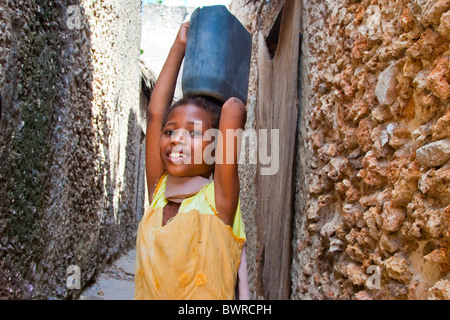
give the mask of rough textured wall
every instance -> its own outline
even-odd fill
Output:
[[[73,1],[57,0],[41,1],[29,0],[13,1],[7,0],[0,3],[0,92],[2,100],[0,113],[0,254],[0,298],[66,298],[76,296],[81,290],[70,290],[66,284],[68,267],[73,264],[79,267],[82,287],[90,280],[109,262],[134,243],[136,196],[136,178],[140,131],[136,117],[139,106],[139,79],[140,1]]]
[[[450,139],[450,72],[449,67],[450,1],[375,1],[303,1],[302,129],[299,133],[301,138],[296,227],[296,239],[293,268],[292,299],[450,299]]]
[[[300,60],[300,119],[297,131],[298,142],[296,155],[295,217],[291,299],[450,299],[450,196],[449,160],[450,82],[449,57],[450,1],[303,1],[301,32],[303,36]],[[250,285],[253,298],[262,298],[257,275],[263,257],[259,256],[255,215],[257,186],[255,180],[256,169],[249,165],[239,168],[243,182],[241,197],[248,233]],[[253,34],[259,29],[266,38],[276,17],[280,1],[254,1],[234,0],[229,7]],[[255,128],[253,117],[257,105],[255,89],[258,79],[254,46],[249,105],[249,128]]]

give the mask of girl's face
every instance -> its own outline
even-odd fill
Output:
[[[215,164],[208,164],[204,161],[203,156],[205,148],[212,143],[210,139],[203,139],[205,131],[212,128],[211,123],[210,116],[208,112],[194,105],[189,104],[176,107],[169,115],[166,124],[164,125],[160,139],[160,156],[164,166],[169,173],[174,176],[194,176],[199,175],[208,178],[211,174]]]

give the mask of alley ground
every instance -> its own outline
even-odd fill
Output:
[[[128,252],[124,254],[99,277],[95,283],[86,288],[78,300],[133,300],[135,287],[134,286],[135,262],[136,251],[134,248]]]

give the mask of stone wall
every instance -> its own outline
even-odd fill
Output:
[[[450,1],[304,1],[303,15],[305,70],[305,110],[303,121],[306,129],[303,142],[306,153],[304,176],[299,178],[299,183],[308,186],[300,196],[306,198],[304,210],[297,215],[297,248],[293,268],[293,298],[419,299],[434,298],[449,298],[450,229],[449,130],[450,102],[449,37]],[[375,282],[378,273],[380,282]]]
[[[65,298],[76,297],[84,286],[98,274],[104,267],[135,243],[137,178],[141,130],[138,124],[140,79],[139,74],[140,16],[140,1],[51,0],[47,1],[22,0],[14,1],[7,0],[0,3],[0,91],[2,103],[0,113],[0,255],[0,298]],[[77,266],[80,274],[80,290],[76,290],[77,282],[67,285],[67,278],[74,273],[67,268],[72,265]]]
[[[300,115],[296,161],[295,219],[291,276],[291,299],[450,299],[450,162],[450,130],[450,89],[449,50],[450,2],[445,0],[431,1],[318,1],[302,1],[302,32],[300,87]],[[268,9],[280,1],[236,1],[230,6],[242,19],[249,18],[247,25],[262,30],[269,28],[277,16]],[[250,270],[257,269],[261,262],[250,251]],[[257,285],[251,283],[252,292],[257,292]],[[255,76],[251,79],[255,84],[259,77]]]

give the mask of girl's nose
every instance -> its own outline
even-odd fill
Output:
[[[180,144],[184,145],[185,144],[185,140],[186,138],[184,133],[183,130],[177,130],[172,134],[170,144],[174,146]]]

